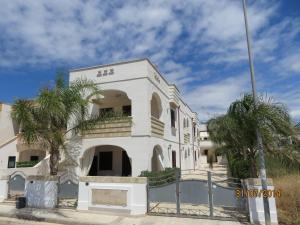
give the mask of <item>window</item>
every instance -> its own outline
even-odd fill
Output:
[[[175,168],[176,166],[176,151],[172,151],[172,168]]]
[[[9,156],[8,159],[8,168],[15,168],[16,158],[15,156]]]
[[[99,170],[112,170],[113,157],[113,153],[111,152],[100,152],[99,155]]]
[[[127,106],[123,106],[122,109],[124,115],[127,116],[131,116],[131,105],[125,105]]]
[[[30,159],[30,161],[39,161],[39,156],[31,156]]]
[[[113,108],[100,108],[99,111],[99,115],[108,115],[113,113]]]
[[[171,127],[174,127],[175,129],[175,123],[176,117],[175,110],[173,109],[171,109]]]

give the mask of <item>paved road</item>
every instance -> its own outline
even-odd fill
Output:
[[[176,225],[240,225],[241,223],[229,221],[206,220],[198,219],[187,219],[181,218],[181,219],[174,217],[161,217],[155,216],[157,217],[148,217],[132,218],[126,217],[128,218],[120,218],[116,220],[111,223],[108,224],[111,225],[171,225],[169,224]],[[5,217],[0,217],[0,225],[63,225],[58,223],[38,222],[18,219]],[[73,223],[67,223],[69,225]],[[80,223],[83,225],[86,223]]]
[[[17,219],[4,217],[0,217],[0,225],[59,225],[61,224],[42,222],[37,222],[25,220],[21,220]]]

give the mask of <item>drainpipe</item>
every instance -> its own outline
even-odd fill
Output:
[[[178,128],[179,142],[179,156],[180,170],[181,172],[181,139],[180,124],[180,104],[177,108],[178,114],[177,112],[178,116]]]

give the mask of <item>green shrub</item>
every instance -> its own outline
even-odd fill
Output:
[[[140,175],[140,177],[147,177],[150,186],[156,186],[163,185],[165,184],[174,182],[176,179],[176,170],[179,175],[180,175],[180,169],[178,168],[167,168],[163,171],[142,171]]]
[[[16,166],[17,168],[26,167],[32,167],[36,165],[39,161],[26,161],[22,162],[16,162]]]
[[[250,166],[251,168],[250,160],[246,160],[234,158],[232,157],[228,157],[228,164],[231,174],[232,177],[234,177],[242,179],[249,178],[250,176]]]

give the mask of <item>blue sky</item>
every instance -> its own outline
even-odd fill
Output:
[[[170,82],[178,85],[184,98],[199,115],[200,120],[205,120],[213,116],[224,113],[230,102],[240,97],[242,93],[251,91],[242,6],[241,0],[193,0],[185,1],[179,0],[165,1],[99,1],[59,0],[43,1],[29,0],[25,1],[19,0],[10,1],[0,0],[0,101],[11,103],[17,98],[33,98],[38,90],[53,80],[57,70],[102,64],[125,60],[148,57],[155,63]],[[300,121],[300,0],[248,0],[251,33],[253,38],[254,55],[258,89],[261,93],[265,93],[287,106],[294,120]]]

